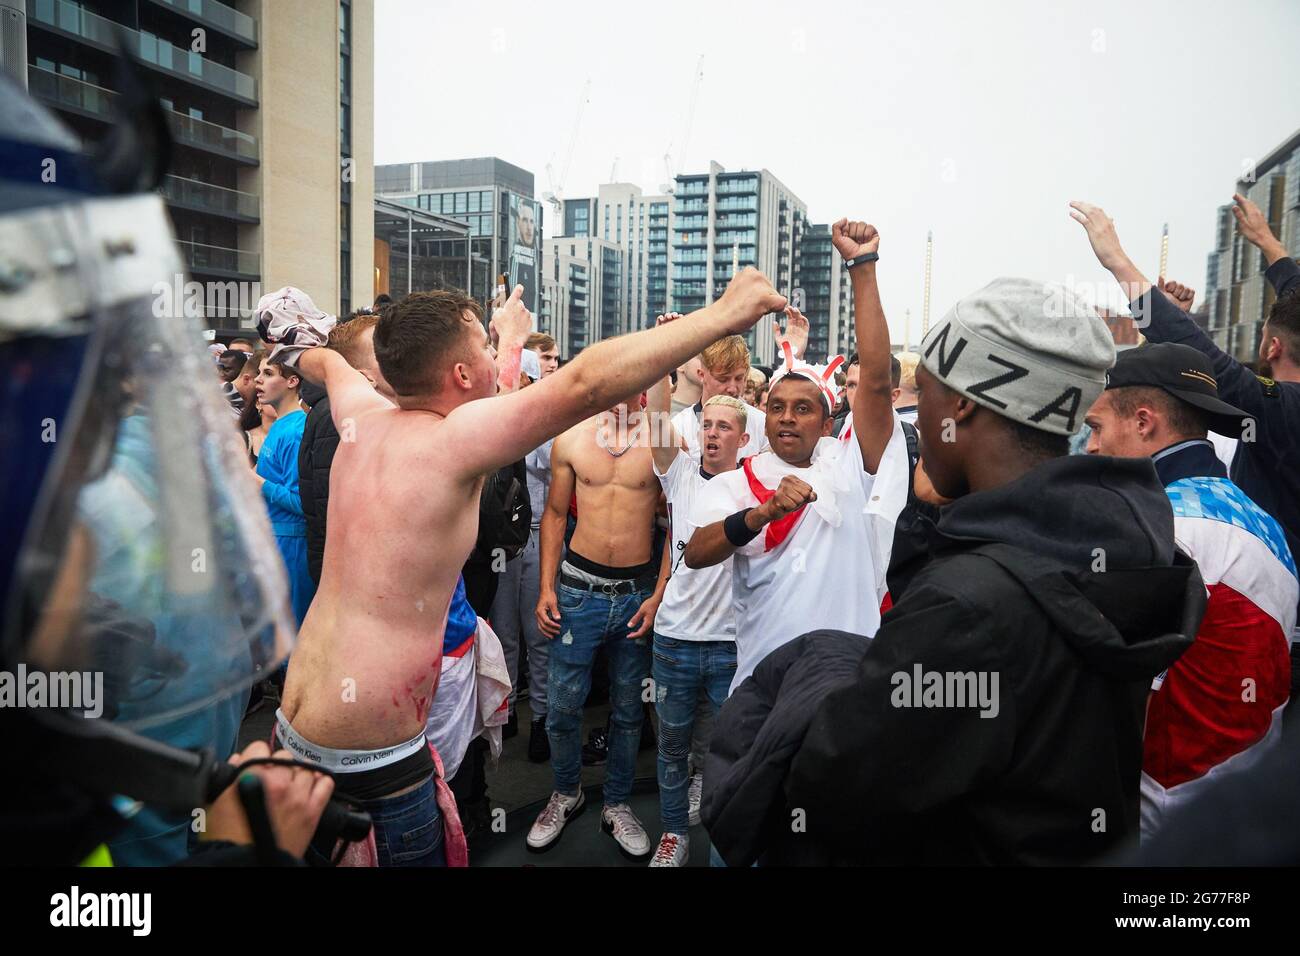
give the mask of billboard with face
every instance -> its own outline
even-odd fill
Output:
[[[538,282],[537,277],[540,258],[540,233],[537,220],[537,204],[532,200],[512,193],[510,197],[509,278],[511,289],[516,283],[524,286],[523,300],[531,312],[538,312]]]

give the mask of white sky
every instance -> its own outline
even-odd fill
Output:
[[[679,153],[696,60],[705,54],[698,104],[681,169],[702,172],[713,158],[729,169],[768,169],[806,203],[813,222],[831,222],[843,215],[872,222],[882,231],[880,281],[895,340],[902,340],[904,309],[912,310],[912,342],[919,338],[926,230],[935,231],[932,322],[959,297],[1004,274],[1073,284],[1095,300],[1114,295],[1066,204],[1082,198],[1106,207],[1130,253],[1154,280],[1163,222],[1170,226],[1169,275],[1202,290],[1217,205],[1227,201],[1242,170],[1300,128],[1300,3],[1295,0],[1105,0],[894,3],[659,0],[653,3],[376,0],[375,155],[378,164],[497,155],[534,173],[538,198],[549,189],[547,162],[561,175],[584,82],[592,80],[563,194],[591,196],[618,162],[618,177],[654,193],[667,179],[662,156]],[[547,235],[557,231],[547,206]]]

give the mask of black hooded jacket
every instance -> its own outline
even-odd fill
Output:
[[[299,493],[306,524],[306,541],[309,573],[313,581],[319,583],[321,572],[326,533],[330,472],[334,455],[341,438],[333,422],[328,396],[323,396],[311,406],[307,416],[299,452]]]
[[[1175,550],[1171,507],[1150,461],[1078,456],[1047,461],[1012,483],[962,498],[943,509],[937,522],[923,519],[912,527],[924,540],[889,570],[892,605],[849,679],[834,675],[809,699],[817,704],[788,714],[798,745],[772,750],[772,759],[788,763],[783,793],[744,789],[757,768],[710,759],[706,770],[705,819],[715,846],[732,866],[750,862],[742,841],[728,841],[745,826],[765,828],[761,838],[749,841],[767,863],[1073,864],[1092,860],[1137,834],[1144,712],[1151,680],[1191,645],[1205,607],[1205,589],[1194,563]],[[731,750],[740,754],[759,732],[772,733],[741,687],[720,713],[713,740],[741,735]],[[981,677],[990,693],[984,702],[955,696]],[[947,695],[928,698],[934,674],[943,678]],[[770,713],[777,714],[781,693],[769,691]],[[809,696],[807,674],[798,681]]]

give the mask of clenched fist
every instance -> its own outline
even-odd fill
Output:
[[[832,243],[844,259],[850,259],[873,252],[878,252],[880,241],[880,235],[874,226],[864,222],[850,220],[843,218],[832,225]]]
[[[1174,303],[1182,311],[1190,313],[1195,297],[1195,290],[1182,284],[1161,278],[1158,282],[1158,286]]]
[[[752,327],[763,315],[784,310],[787,304],[787,298],[776,291],[767,277],[753,267],[745,267],[732,278],[718,303],[726,312],[729,333],[743,333]]]
[[[791,474],[783,477],[773,496],[758,509],[766,522],[776,521],[817,499],[817,495],[810,485]]]

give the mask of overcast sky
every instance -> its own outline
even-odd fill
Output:
[[[705,171],[711,158],[729,169],[767,169],[806,203],[813,222],[830,222],[843,215],[872,221],[882,232],[880,280],[895,341],[902,339],[905,308],[912,311],[912,341],[919,337],[926,230],[935,232],[931,321],[961,296],[1004,274],[1070,283],[1095,297],[1112,289],[1067,210],[1071,198],[1097,202],[1113,216],[1129,253],[1154,279],[1163,222],[1170,227],[1169,275],[1202,290],[1217,205],[1227,201],[1244,168],[1300,128],[1300,4],[1294,0],[1072,0],[1068,2],[797,3],[658,0],[654,3],[376,0],[375,153],[377,164],[496,155],[535,173],[537,197],[549,189],[547,162],[561,175],[585,81],[592,81],[563,192],[568,197],[592,196],[617,163],[617,177],[655,193],[667,179],[663,157],[670,150],[683,172]],[[682,140],[696,63],[703,53],[703,75],[690,138]]]

